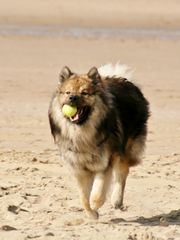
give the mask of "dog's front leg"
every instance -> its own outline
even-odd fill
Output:
[[[80,197],[80,198],[82,202],[83,208],[84,208],[86,213],[88,217],[95,219],[99,218],[98,217],[98,212],[94,210],[91,209],[89,201],[90,195],[90,194],[92,187],[93,179],[94,177],[92,173],[88,171],[78,171],[78,173],[75,173],[75,177],[76,177],[79,189]]]
[[[93,185],[90,197],[90,205],[92,209],[96,210],[100,208],[104,203],[106,199],[106,195],[110,182],[111,174],[111,170],[110,168],[105,171],[99,172],[95,174]]]

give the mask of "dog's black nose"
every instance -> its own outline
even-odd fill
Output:
[[[79,96],[77,95],[71,95],[69,98],[69,100],[73,103],[77,102],[79,100]]]

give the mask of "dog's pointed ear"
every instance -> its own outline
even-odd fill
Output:
[[[63,67],[59,75],[59,83],[61,83],[70,78],[71,74],[72,76],[73,74],[70,69],[66,66],[64,67]]]
[[[98,85],[98,83],[101,79],[100,75],[97,68],[96,67],[92,67],[89,71],[88,74],[87,74],[90,79],[92,79],[94,85],[95,84],[96,85],[97,83]]]

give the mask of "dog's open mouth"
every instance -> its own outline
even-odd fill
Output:
[[[84,123],[87,119],[90,113],[91,108],[89,106],[85,106],[83,107],[78,109],[75,115],[69,118],[71,122],[78,124],[80,124]]]

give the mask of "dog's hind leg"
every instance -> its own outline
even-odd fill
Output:
[[[120,159],[120,156],[116,156],[113,161],[113,175],[114,181],[113,186],[113,190],[111,198],[111,202],[114,208],[119,209],[117,208],[123,209],[123,203],[124,193],[126,181],[127,175],[128,177],[129,169],[129,165],[126,159]]]
[[[110,167],[105,171],[96,173],[94,179],[93,185],[90,197],[90,205],[92,209],[96,210],[100,208],[104,203],[106,199],[107,190],[108,190],[110,183],[112,170]]]
[[[91,189],[92,189],[93,179],[94,177],[92,173],[87,171],[78,171],[78,173],[75,173],[75,176],[77,180],[80,196],[81,201],[84,209],[88,217],[95,219],[99,218],[98,217],[98,212],[94,210],[91,209],[89,201]]]

